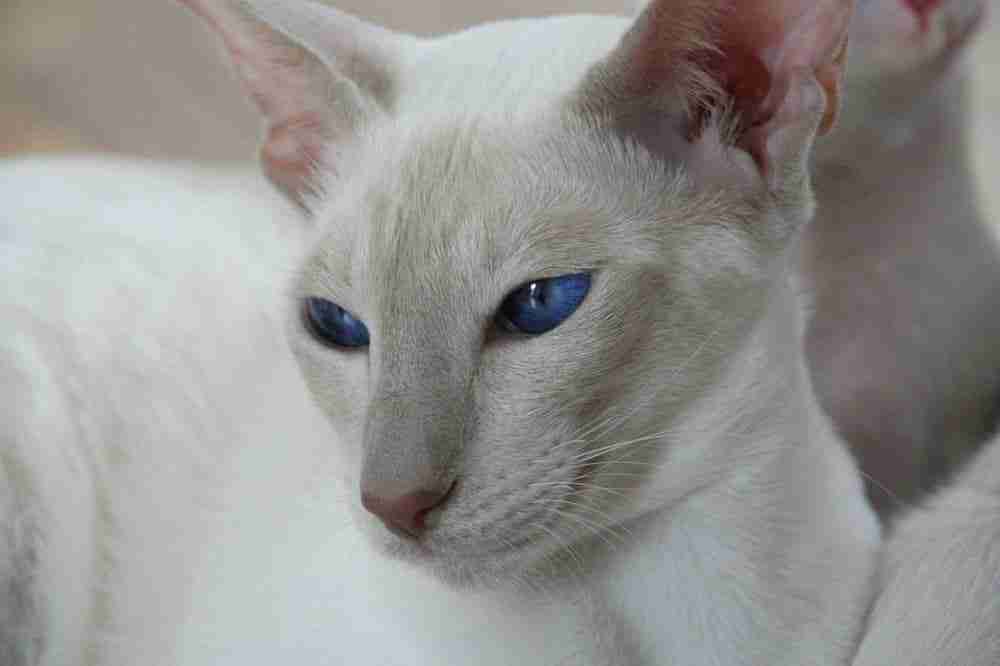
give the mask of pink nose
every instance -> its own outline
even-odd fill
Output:
[[[444,492],[421,490],[409,493],[393,498],[387,498],[370,492],[362,492],[362,505],[370,512],[376,516],[391,530],[412,537],[418,537],[426,528],[426,517],[428,513],[443,502],[449,492],[446,488]]]

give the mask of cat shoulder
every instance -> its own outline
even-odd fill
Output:
[[[1000,493],[1000,439],[995,439],[977,458],[973,459],[957,480],[926,503],[905,516],[893,528],[884,558],[880,590],[855,665],[939,666],[943,665],[984,666],[1000,662]]]

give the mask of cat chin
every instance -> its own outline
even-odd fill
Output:
[[[540,580],[550,583],[557,570],[565,577],[566,567],[558,564],[568,559],[560,555],[564,548],[557,544],[541,537],[519,541],[497,548],[459,549],[444,543],[444,539],[432,537],[426,541],[413,540],[395,535],[380,526],[368,524],[364,529],[369,542],[379,555],[414,566],[449,586],[462,589],[474,589],[537,588]]]

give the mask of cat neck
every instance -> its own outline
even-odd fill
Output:
[[[637,634],[626,642],[637,650],[627,663],[736,663],[738,655],[755,654],[752,664],[847,663],[852,641],[870,600],[869,587],[880,529],[864,497],[856,469],[815,401],[801,352],[802,315],[794,280],[780,280],[772,291],[766,313],[721,381],[722,388],[694,408],[677,436],[685,439],[684,462],[667,460],[663,481],[652,486],[683,490],[628,525],[629,545],[603,543],[592,578],[583,586],[606,612],[624,617]],[[688,479],[669,477],[673,468],[680,470]],[[678,612],[682,621],[663,621]]]

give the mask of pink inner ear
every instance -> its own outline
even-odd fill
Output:
[[[840,79],[846,54],[846,35],[852,7],[848,0],[772,0],[768,2],[744,2],[722,15],[717,54],[707,62],[708,71],[715,76],[728,96],[745,129],[760,128],[771,122],[780,111],[783,116],[793,116],[795,110],[787,108],[790,85],[805,72],[811,72],[827,94],[827,106],[819,131],[824,134],[832,125],[839,105]],[[762,146],[746,146],[756,155]]]
[[[930,17],[933,12],[942,2],[942,0],[902,0],[917,16],[922,31],[925,32],[929,29],[930,23]]]
[[[329,73],[315,62],[306,50],[252,16],[245,14],[234,0],[179,0],[205,20],[221,39],[244,86],[264,117],[268,130],[261,152],[265,170],[270,178],[296,200],[309,185],[309,178],[319,162],[329,130],[327,113],[329,108],[330,82]]]
[[[278,125],[270,127],[261,149],[261,158],[268,177],[295,198],[299,195],[321,159],[324,145],[323,138],[323,120],[317,113],[305,113],[297,117],[291,118]]]

